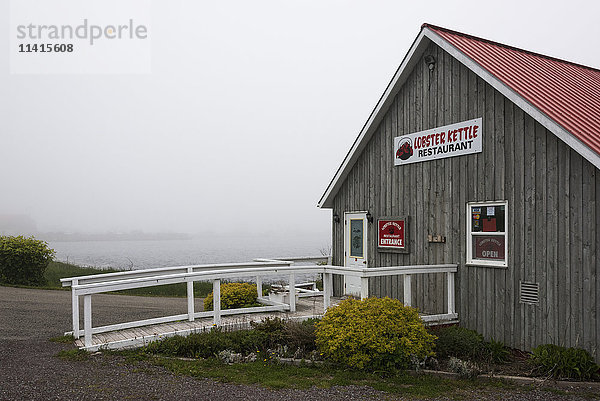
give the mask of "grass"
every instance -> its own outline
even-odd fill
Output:
[[[59,279],[64,278],[116,272],[121,270],[109,269],[103,269],[91,267],[84,267],[72,264],[56,261],[51,261],[48,266],[45,272],[45,277],[47,281],[46,285],[42,286],[32,286],[8,285],[13,287],[60,290],[70,290],[70,287],[63,287]],[[114,294],[144,296],[173,297],[187,297],[187,291],[186,283],[166,285],[142,288],[113,292]],[[194,293],[195,297],[202,298],[207,296],[212,290],[212,282],[194,282]]]
[[[47,287],[54,288],[62,288],[60,280],[62,278],[91,275],[96,274],[117,272],[119,270],[111,269],[104,269],[89,267],[83,267],[73,264],[56,261],[51,261],[46,270],[44,275],[47,281]]]
[[[465,380],[450,380],[427,375],[411,376],[404,373],[372,373],[329,366],[295,366],[261,361],[238,364],[225,364],[215,358],[189,361],[171,358],[159,357],[148,357],[151,363],[163,367],[176,374],[239,384],[252,384],[274,389],[288,388],[299,389],[307,389],[313,387],[328,388],[334,386],[363,385],[384,392],[423,397],[459,396],[466,390],[491,387],[508,386],[500,383],[482,383]]]
[[[84,267],[68,263],[56,261],[51,261],[48,266],[45,272],[45,277],[48,284],[41,286],[31,286],[15,285],[0,283],[0,285],[22,288],[29,288],[59,290],[70,290],[70,287],[62,287],[60,280],[62,278],[117,272],[121,270]],[[147,287],[115,292],[112,294],[144,296],[169,297],[187,297],[187,288],[186,283],[179,283],[160,286]],[[213,286],[212,282],[198,281],[194,283],[194,296],[198,298],[203,298],[212,292]],[[263,284],[263,289],[269,289],[268,284]],[[224,283],[228,281],[221,281]]]
[[[63,350],[59,351],[56,356],[61,359],[71,361],[85,361],[89,359],[90,353],[87,351],[76,348],[75,349]]]
[[[459,399],[471,398],[479,392],[500,398],[504,394],[516,392],[520,393],[538,389],[559,395],[575,395],[588,399],[598,399],[599,395],[575,389],[568,391],[561,390],[550,387],[536,388],[508,383],[500,380],[484,381],[461,379],[447,379],[425,374],[413,376],[403,372],[369,372],[343,368],[333,365],[311,365],[299,366],[283,364],[272,361],[260,361],[248,363],[227,364],[215,358],[188,360],[146,354],[138,349],[127,351],[111,351],[111,353],[125,357],[125,361],[130,364],[146,361],[153,365],[163,367],[177,375],[211,379],[221,382],[248,385],[257,385],[272,389],[293,389],[304,390],[312,387],[327,388],[334,386],[367,386],[382,392],[419,399]]]
[[[62,335],[64,336],[59,336],[50,338],[49,341],[59,343],[70,344],[74,343],[75,339],[73,336],[74,335]]]

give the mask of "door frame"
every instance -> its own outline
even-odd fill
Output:
[[[344,266],[361,267],[368,267],[368,258],[369,254],[368,247],[369,241],[368,243],[369,234],[368,236],[369,223],[367,217],[368,211],[350,211],[348,212],[344,212],[344,233],[343,237],[344,243]],[[354,215],[363,219],[363,258],[357,257],[354,259],[362,259],[362,263],[349,264],[350,256],[350,242],[351,238],[349,230],[351,225],[350,221],[356,219]],[[361,293],[361,277],[344,276],[344,282],[343,289],[344,293],[360,297]]]

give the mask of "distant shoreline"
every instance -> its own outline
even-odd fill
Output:
[[[71,233],[40,233],[36,235],[36,237],[45,241],[58,242],[79,242],[102,241],[158,241],[181,240],[188,240],[193,238],[192,235],[184,233],[134,233],[103,233],[93,234]]]

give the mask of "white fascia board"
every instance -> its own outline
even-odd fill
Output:
[[[565,129],[555,121],[525,99],[476,62],[429,28],[424,28],[423,33],[426,37],[451,55],[484,80],[519,107],[569,146],[597,168],[600,169],[600,156],[577,138]]]
[[[419,60],[421,55],[429,44],[429,40],[425,36],[423,30],[421,30],[387,87],[350,149],[319,202],[317,206],[320,208],[333,208],[333,198],[337,192],[364,148],[382,120],[389,107],[393,102],[395,96],[403,85],[414,66]]]

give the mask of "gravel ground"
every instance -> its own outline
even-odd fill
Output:
[[[326,401],[343,400],[382,399],[391,400],[404,398],[379,392],[365,386],[351,386],[303,390],[271,390],[256,386],[239,385],[173,375],[162,368],[146,364],[129,365],[121,357],[110,355],[98,355],[85,362],[67,361],[56,358],[56,353],[71,346],[47,341],[50,337],[59,336],[70,327],[70,292],[0,287],[0,400],[171,400],[193,399],[198,400],[287,400],[294,399]],[[132,297],[112,295],[94,296],[94,324],[132,320],[186,312],[185,299]],[[574,396],[559,395],[545,391],[533,390],[497,390],[493,389],[466,393],[460,399],[473,400],[569,400],[584,399]]]

